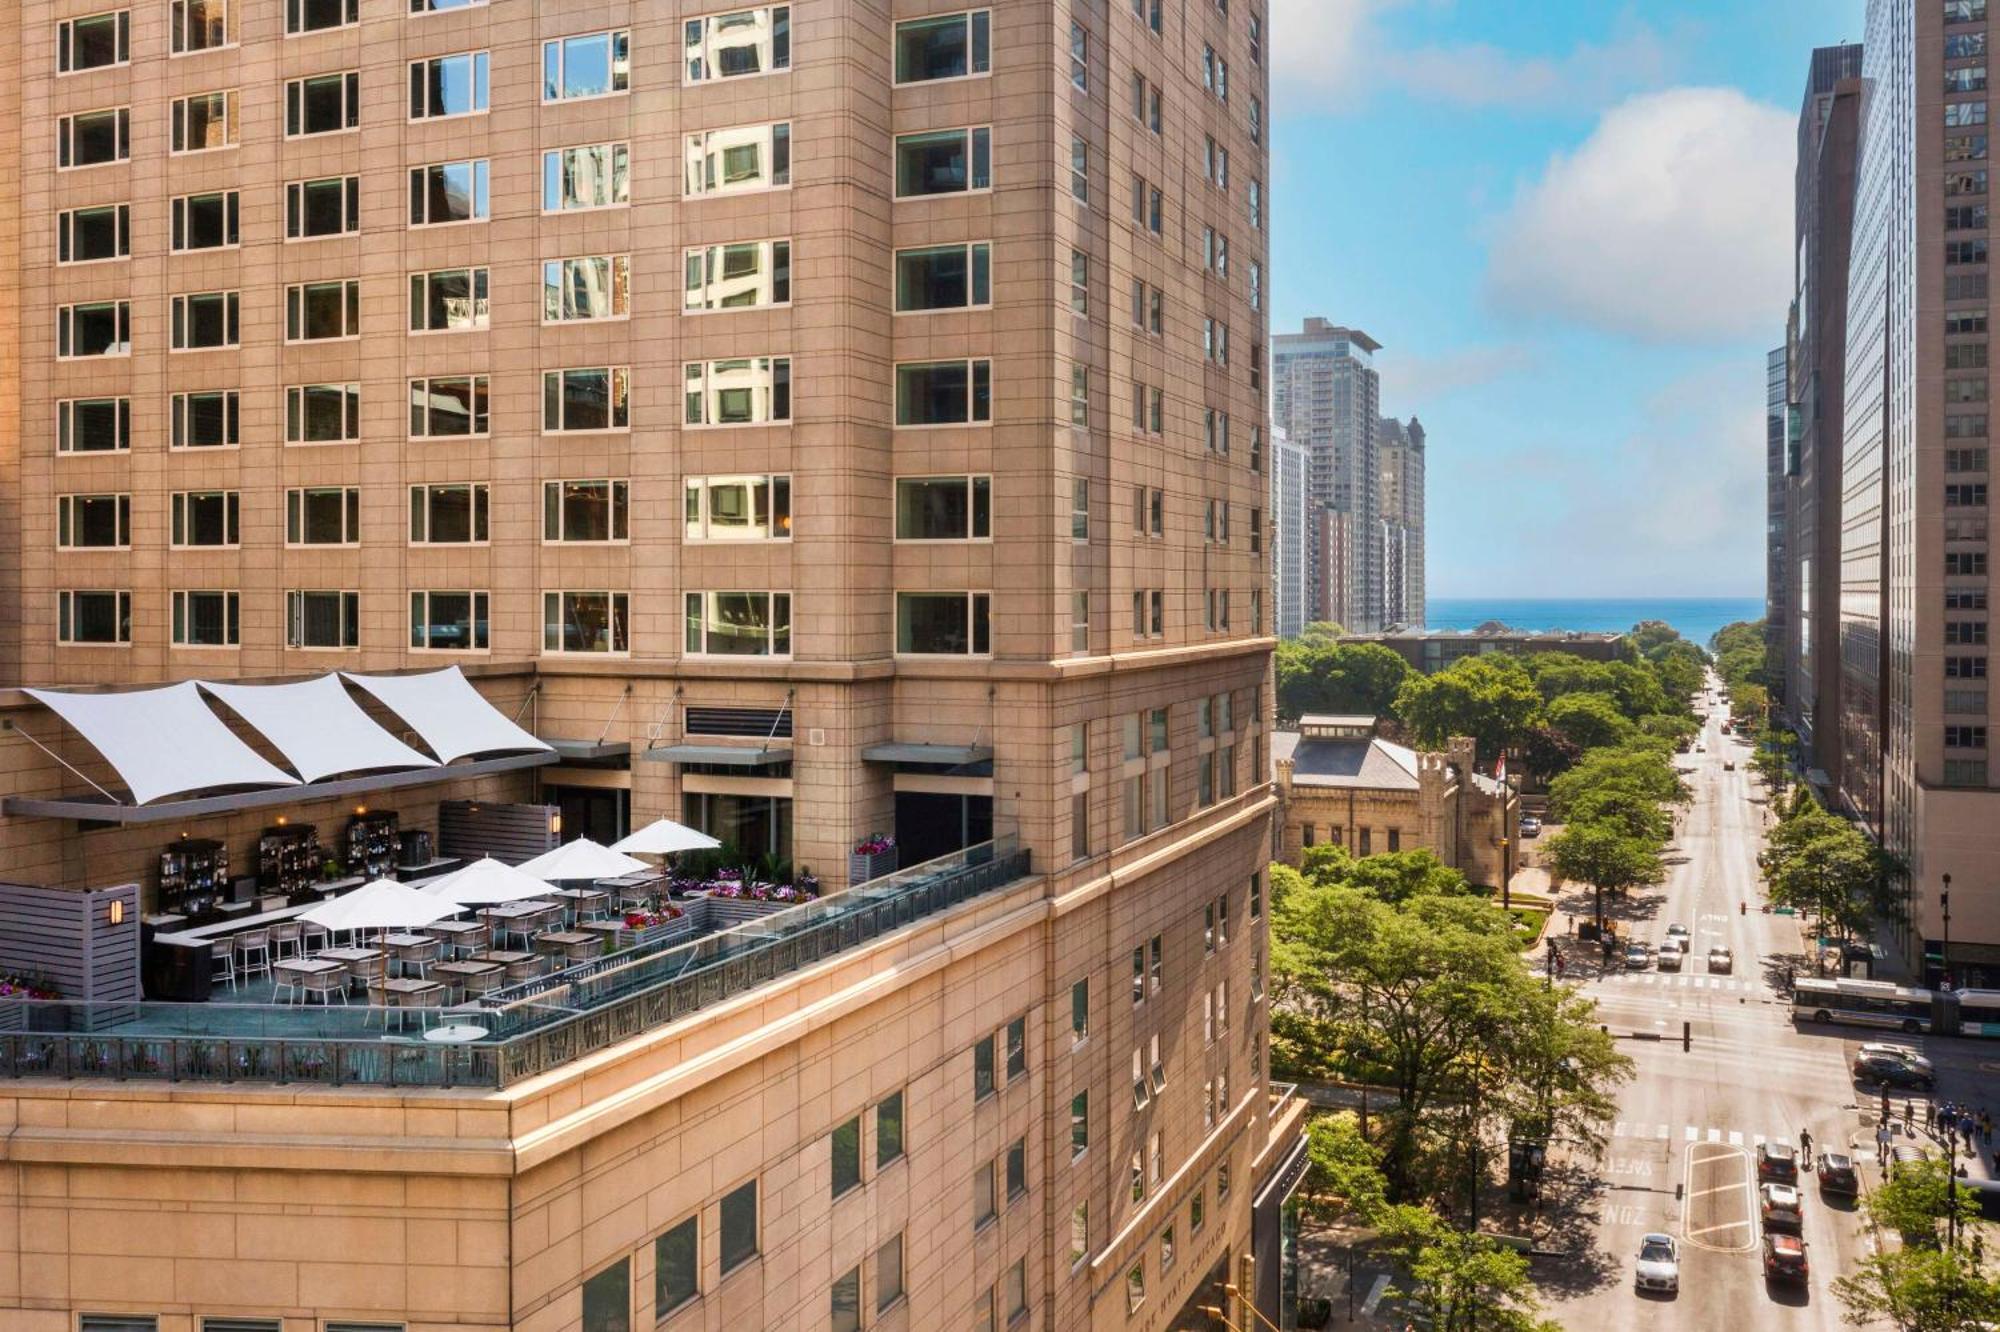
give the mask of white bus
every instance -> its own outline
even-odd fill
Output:
[[[1801,978],[1794,981],[1792,997],[1793,1020],[1858,1024],[1893,1028],[1912,1033],[1927,1033],[1938,1029],[1939,1011],[1945,1001],[1932,990],[1898,986],[1890,982],[1869,980]]]

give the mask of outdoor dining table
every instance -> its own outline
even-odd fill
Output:
[[[558,888],[549,895],[565,902],[568,908],[569,919],[573,922],[581,920],[586,914],[595,914],[608,909],[610,901],[610,893],[601,889],[591,888]]]
[[[312,958],[298,958],[282,960],[271,964],[274,974],[288,978],[279,983],[292,992],[289,1002],[303,1003],[308,993],[304,983],[308,977],[333,973],[344,973],[347,969],[346,963],[323,956]]]
[[[359,963],[382,957],[383,953],[379,949],[360,947],[339,947],[320,950],[315,956],[342,964],[344,968],[350,971]]]
[[[500,964],[506,968],[508,981],[530,980],[541,973],[543,960],[542,955],[532,952],[489,950],[474,956],[474,960],[486,961]]]
[[[603,940],[598,934],[576,931],[548,931],[537,936],[535,943],[538,951],[553,953],[560,952],[567,960],[575,961],[585,960],[602,952]]]
[[[482,922],[466,920],[439,920],[424,927],[426,932],[444,941],[448,949],[455,954],[461,954],[475,949],[483,943],[489,927]]]
[[[508,934],[518,934],[526,938],[531,936],[532,931],[528,922],[549,910],[552,904],[541,900],[529,899],[521,901],[501,904],[481,909],[478,914],[494,933],[497,942]]]
[[[407,965],[413,961],[423,965],[438,955],[440,941],[427,934],[402,933],[386,934],[381,942],[390,952],[395,961]]]
[[[577,931],[598,936],[608,944],[615,946],[617,936],[626,928],[621,918],[580,921],[575,927]]]
[[[485,976],[499,977],[505,970],[504,964],[491,960],[461,959],[434,964],[430,969],[433,976],[446,984],[453,997],[463,995],[471,978]]]

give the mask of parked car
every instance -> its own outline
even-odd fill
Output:
[[[1858,1196],[1858,1177],[1853,1160],[1843,1153],[1821,1153],[1816,1167],[1820,1192],[1825,1195],[1852,1197]]]
[[[1658,968],[1662,971],[1680,971],[1685,957],[1685,951],[1681,941],[1669,938],[1658,947],[1656,958]]]
[[[1524,839],[1538,837],[1542,830],[1542,822],[1538,817],[1531,815],[1526,815],[1521,818],[1519,830],[1520,836]]]
[[[1898,1059],[1924,1073],[1934,1075],[1935,1070],[1931,1060],[1907,1046],[1884,1042],[1865,1042],[1859,1046],[1859,1053],[1863,1055],[1888,1057]]]
[[[1796,1181],[1798,1173],[1796,1150],[1788,1143],[1767,1140],[1757,1146],[1757,1173],[1760,1180],[1776,1181],[1789,1184]]]
[[[1623,965],[1626,970],[1645,970],[1651,959],[1647,947],[1641,943],[1635,943],[1628,946],[1624,952]]]
[[[1807,1280],[1809,1272],[1805,1242],[1796,1235],[1766,1231],[1763,1243],[1764,1271],[1767,1279],[1802,1284]]]
[[[1884,1088],[1893,1086],[1928,1091],[1935,1086],[1935,1074],[1927,1069],[1917,1067],[1904,1059],[1893,1055],[1861,1053],[1857,1055],[1853,1064],[1853,1074],[1856,1081],[1872,1086]]]
[[[1733,952],[1727,947],[1717,946],[1710,949],[1707,958],[1708,971],[1713,972],[1729,973],[1733,972]]]
[[[1678,1292],[1678,1251],[1676,1242],[1671,1235],[1656,1232],[1643,1235],[1636,1266],[1635,1288],[1640,1291],[1655,1291],[1671,1294]]]
[[[1798,1234],[1802,1229],[1802,1197],[1794,1185],[1766,1181],[1759,1188],[1760,1213],[1763,1226],[1767,1233],[1774,1230]]]

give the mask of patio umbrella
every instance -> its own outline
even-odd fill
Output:
[[[504,903],[543,896],[549,891],[547,883],[489,856],[426,884],[419,892],[447,902],[465,906]]]
[[[662,817],[611,845],[611,851],[636,854],[667,855],[693,850],[719,849],[719,841],[705,834]]]
[[[597,843],[586,837],[562,845],[517,867],[520,872],[548,882],[612,878],[650,869],[646,863]]]
[[[419,891],[390,879],[379,879],[301,913],[299,919],[336,931],[414,928],[457,914],[460,908],[451,901]]]

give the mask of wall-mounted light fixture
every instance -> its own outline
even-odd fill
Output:
[[[125,905],[122,898],[112,898],[109,903],[107,922],[114,926],[122,924],[125,916]]]

